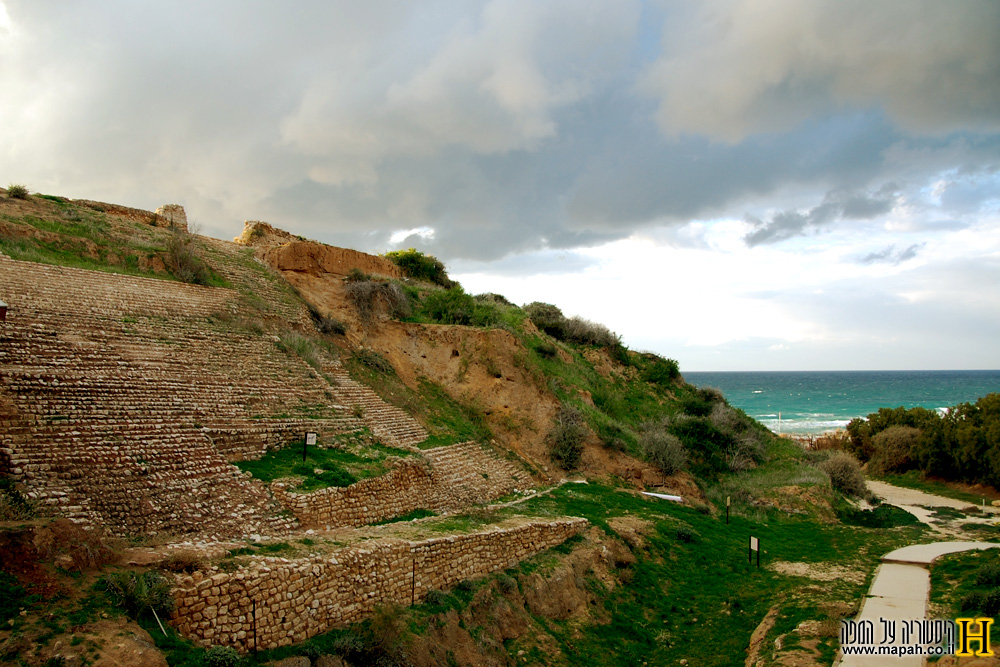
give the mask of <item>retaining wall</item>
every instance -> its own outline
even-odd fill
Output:
[[[374,540],[321,557],[297,560],[264,557],[232,573],[220,572],[207,577],[199,572],[178,579],[174,592],[176,607],[171,623],[183,635],[205,644],[228,645],[243,651],[254,650],[254,625],[256,625],[256,647],[263,650],[296,643],[338,626],[359,621],[371,615],[377,606],[391,603],[408,605],[421,601],[429,590],[449,588],[461,581],[515,566],[519,561],[562,542],[583,530],[588,522],[578,517],[494,527],[485,531],[412,542],[392,540]]]
[[[281,482],[270,486],[274,497],[293,513],[303,527],[324,528],[364,525],[403,515],[417,509],[448,511],[494,500],[515,490],[527,488],[531,483],[530,476],[514,464],[498,458],[473,441],[424,451],[427,460],[402,460],[388,474],[363,480],[347,487],[332,487],[308,493],[289,492]]]

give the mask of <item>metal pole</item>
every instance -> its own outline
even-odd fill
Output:
[[[256,603],[255,598],[252,602],[252,624],[254,644],[254,653],[257,654],[257,633],[256,610]]]
[[[760,556],[761,546],[758,538],[757,549],[757,561],[756,563],[758,570],[760,566]]]

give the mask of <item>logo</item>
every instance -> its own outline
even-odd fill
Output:
[[[954,655],[963,657],[970,656],[993,656],[994,652],[990,648],[989,638],[990,634],[990,627],[995,619],[988,617],[981,618],[959,618],[955,621],[958,628],[958,641]],[[970,650],[973,645],[978,647],[977,651]]]
[[[879,619],[877,624],[871,620],[842,620],[840,637],[842,654],[846,655],[912,655],[937,656],[953,654],[962,657],[982,657],[995,655],[990,646],[990,629],[995,619],[989,617],[977,618],[960,618],[953,621],[940,619],[918,620],[895,620]]]

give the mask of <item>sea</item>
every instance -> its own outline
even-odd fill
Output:
[[[722,391],[731,405],[740,408],[776,433],[805,436],[822,434],[844,428],[852,418],[867,416],[883,407],[921,407],[940,411],[963,402],[975,402],[979,397],[1000,391],[1000,370],[974,370],[970,371],[778,371],[756,372],[687,372],[683,374],[686,381],[698,387],[713,387]]]

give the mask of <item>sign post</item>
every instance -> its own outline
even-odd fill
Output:
[[[749,540],[748,563],[753,564],[753,553],[756,552],[756,564],[758,569],[760,565],[760,549],[759,540],[757,537],[751,536]]]
[[[726,522],[727,526],[729,524],[730,514],[730,508],[731,500],[730,496],[727,496],[726,501]]]
[[[307,446],[311,445],[315,446],[317,441],[317,433],[313,432],[306,432],[304,437],[303,458],[303,462],[306,462]]]

